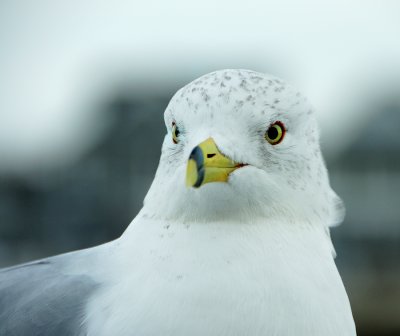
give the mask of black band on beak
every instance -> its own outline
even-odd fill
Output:
[[[204,179],[204,173],[205,175],[204,166],[204,158],[203,153],[200,147],[196,146],[192,151],[190,155],[189,160],[193,160],[196,164],[197,170],[197,179],[193,187],[197,188],[200,187]]]

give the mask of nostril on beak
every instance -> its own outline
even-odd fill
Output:
[[[215,156],[217,154],[213,153],[210,153],[212,154],[207,154],[207,158],[211,158]]]

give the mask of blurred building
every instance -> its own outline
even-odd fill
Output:
[[[333,230],[333,237],[338,253],[337,263],[348,291],[359,328],[363,335],[373,334],[379,330],[379,335],[396,335],[400,333],[400,321],[398,317],[400,313],[400,205],[399,201],[400,181],[400,103],[389,101],[375,107],[380,110],[366,124],[358,136],[341,155],[329,164],[333,187],[344,200],[347,208],[347,216],[342,226]]]
[[[169,99],[165,96],[136,97],[118,93],[103,105],[96,117],[110,122],[99,142],[92,144],[79,160],[68,166],[57,167],[53,170],[36,171],[27,176],[15,176],[8,174],[0,178],[0,266],[21,262],[36,258],[99,244],[117,238],[123,231],[141,208],[143,200],[157,168],[164,131],[163,112]]]

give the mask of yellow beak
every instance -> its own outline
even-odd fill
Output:
[[[186,183],[187,187],[193,187],[197,188],[207,183],[214,182],[227,182],[231,172],[245,165],[235,162],[221,153],[218,149],[213,139],[209,138],[194,148],[191,153],[187,164]]]

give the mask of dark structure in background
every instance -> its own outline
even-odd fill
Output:
[[[329,163],[333,187],[345,201],[347,212],[345,221],[341,227],[332,230],[333,239],[339,253],[336,260],[349,294],[360,335],[400,335],[400,195],[400,103],[388,104],[387,102],[377,107],[382,113],[375,114],[352,144],[334,161]]]
[[[112,240],[121,235],[142,206],[143,199],[151,183],[158,165],[160,150],[165,131],[163,113],[170,97],[150,97],[146,100],[120,95],[105,103],[99,117],[110,119],[110,125],[101,142],[95,145],[88,153],[72,166],[36,175],[27,179],[4,177],[0,180],[0,266],[26,261],[32,259],[96,245]]]
[[[110,119],[110,126],[100,142],[95,145],[76,164],[24,179],[7,176],[0,177],[0,267],[99,244],[117,238],[124,230],[140,209],[157,167],[163,138],[165,133],[163,113],[171,96],[170,92],[156,96],[137,96],[120,92],[104,104],[98,118],[105,117]],[[386,106],[376,120],[371,120],[359,137],[341,156],[332,161],[328,161],[333,187],[344,200],[348,209],[345,224],[331,232],[338,251],[337,263],[349,293],[360,335],[400,335],[400,214],[398,191],[400,190],[400,106]]]

